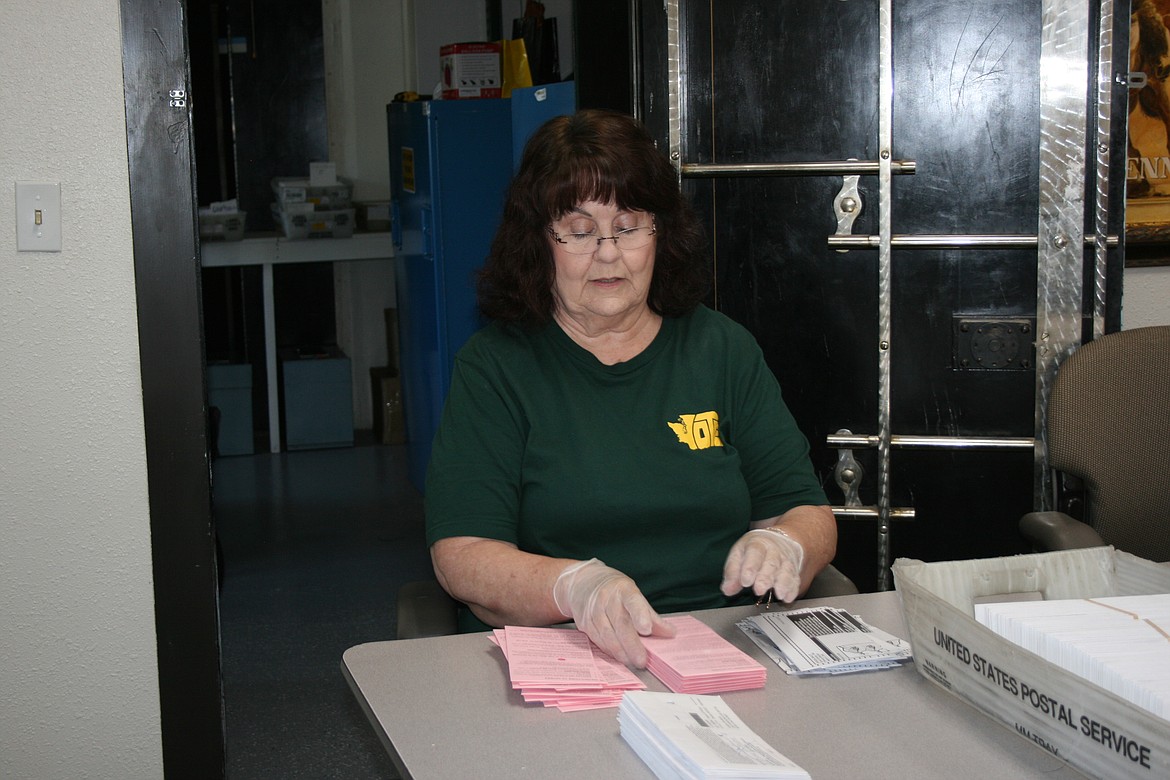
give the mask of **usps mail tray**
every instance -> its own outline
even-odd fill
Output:
[[[1170,568],[1108,547],[983,559],[932,563],[898,558],[892,570],[912,642],[915,664],[922,675],[1088,775],[1103,778],[1170,778],[1170,721],[1161,718],[1003,638],[974,620],[974,603],[1038,596],[1048,600],[1170,593]]]

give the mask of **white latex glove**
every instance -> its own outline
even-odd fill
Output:
[[[745,534],[732,546],[725,563],[721,592],[730,597],[749,586],[757,596],[762,596],[771,589],[782,602],[793,602],[799,594],[800,584],[800,573],[804,555],[803,547],[785,532],[775,528],[752,529]]]
[[[570,618],[596,645],[622,663],[640,668],[646,667],[647,655],[639,636],[673,636],[674,628],[660,618],[647,601],[631,578],[594,558],[568,565],[559,575],[554,586],[553,595],[557,607],[565,617]]]

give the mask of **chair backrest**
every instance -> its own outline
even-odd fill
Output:
[[[1170,325],[1126,330],[1102,336],[1080,347],[1060,365],[1049,399],[1047,413],[1048,454],[1050,467],[1083,479],[1087,489],[1087,521],[1109,545],[1155,561],[1170,561]]]

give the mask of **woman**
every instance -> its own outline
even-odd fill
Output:
[[[480,278],[479,307],[491,322],[459,352],[426,480],[427,529],[436,575],[446,590],[487,625],[547,625],[572,619],[597,645],[624,663],[643,668],[647,657],[640,636],[671,634],[658,612],[702,609],[743,602],[771,591],[791,602],[835,555],[836,524],[808,460],[808,443],[798,430],[756,343],[741,326],[699,304],[707,290],[699,225],[678,187],[675,171],[635,119],[611,112],[586,111],[550,120],[532,136],[506,199],[503,218]]]

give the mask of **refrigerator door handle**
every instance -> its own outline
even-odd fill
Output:
[[[391,231],[392,245],[397,252],[401,252],[403,247],[402,238],[401,211],[400,203],[396,200],[391,200]]]
[[[434,253],[433,240],[433,221],[432,210],[428,208],[424,208],[420,210],[421,234],[422,243],[421,250],[421,254],[433,260]]]

